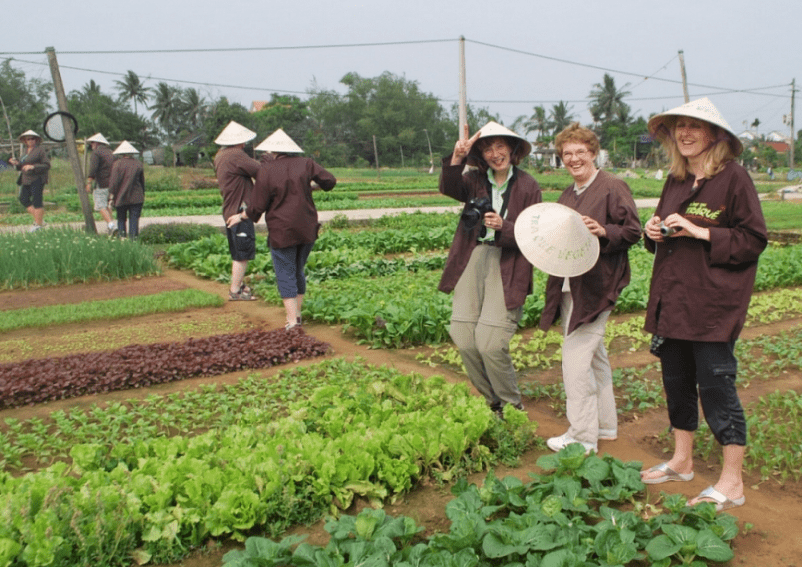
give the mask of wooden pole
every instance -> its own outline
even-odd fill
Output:
[[[459,43],[459,105],[458,110],[459,124],[458,122],[459,130],[456,138],[461,139],[464,133],[464,128],[467,123],[466,83],[465,60],[465,40],[464,36],[460,36]]]
[[[62,116],[67,148],[85,220],[85,230],[89,233],[97,233],[92,207],[85,189],[85,179],[77,149],[74,133],[72,129],[73,125],[70,120]],[[46,51],[54,84],[58,106],[60,111],[68,112],[67,101],[58,65],[54,48],[49,46]]]
[[[375,161],[376,162],[377,176],[379,178],[381,177],[379,165],[379,158],[377,150],[376,137],[377,136],[373,135],[373,142]]]
[[[791,102],[790,119],[791,141],[790,148],[789,165],[789,169],[794,169],[795,147],[795,141],[794,118],[795,94],[795,77],[791,84]]]
[[[687,85],[687,81],[685,67],[684,58],[684,54],[683,50],[678,50],[680,64],[682,81],[683,85],[684,99],[685,103],[689,103],[689,95]]]

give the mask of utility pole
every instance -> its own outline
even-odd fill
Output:
[[[62,114],[62,118],[68,153],[72,167],[79,197],[84,215],[86,225],[85,230],[89,233],[97,233],[94,217],[87,193],[84,189],[85,181],[78,154],[72,122]],[[67,101],[56,57],[54,47],[47,47],[46,51],[53,80],[59,111],[68,112]]]
[[[426,135],[429,152],[430,158],[430,165],[429,174],[432,174],[434,170],[433,163],[433,155],[429,136],[428,131],[427,129],[423,129]]]
[[[465,126],[467,123],[466,100],[466,84],[465,61],[465,40],[464,36],[460,36],[459,43],[459,105],[458,109],[459,123],[458,139],[461,139],[464,134]]]
[[[791,138],[789,162],[789,169],[794,169],[795,147],[795,141],[794,118],[795,94],[796,91],[795,86],[795,77],[791,84],[791,103],[790,118],[789,116]]]
[[[684,59],[684,53],[682,49],[678,51],[683,87],[684,99],[685,103],[690,102],[689,97],[686,74]]]

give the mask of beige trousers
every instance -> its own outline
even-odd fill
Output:
[[[454,290],[450,335],[459,351],[471,382],[491,406],[498,407],[508,403],[521,407],[521,395],[517,385],[516,374],[509,351],[509,343],[517,328],[517,324],[522,315],[522,308],[511,310],[506,309],[500,271],[501,248],[495,246],[479,245],[473,251],[470,259]]]
[[[562,351],[562,363],[563,381],[567,399],[566,413],[570,426],[567,434],[575,440],[597,444],[600,429],[608,435],[617,433],[617,417],[610,364],[604,344],[605,326],[611,311],[602,312],[595,321],[578,326],[571,334],[566,334],[573,307],[571,293],[566,291],[562,295],[561,310],[564,332],[564,341]]]

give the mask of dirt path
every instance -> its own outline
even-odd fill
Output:
[[[135,342],[177,340],[183,332],[196,336],[205,332],[212,333],[222,325],[230,325],[234,328],[280,328],[284,322],[283,309],[256,302],[228,302],[220,309],[195,311],[174,315],[151,316],[117,324],[99,323],[84,325],[77,329],[63,328],[20,331],[0,335],[0,362],[39,356],[55,356],[58,351],[80,352],[82,343],[77,337],[87,336],[85,349],[98,348],[92,333],[101,333],[106,344],[112,344],[117,330]],[[783,485],[750,476],[746,480],[747,505],[731,511],[739,520],[741,534],[734,542],[735,558],[730,565],[759,566],[792,566],[802,564],[802,506],[802,483],[787,482]],[[119,282],[66,286],[21,292],[0,292],[0,310],[143,294],[190,287],[227,296],[227,285],[197,278],[188,272],[166,270],[163,276]],[[465,378],[454,372],[431,368],[416,361],[414,350],[389,351],[368,349],[340,331],[340,327],[307,323],[304,331],[332,345],[332,355],[352,359],[359,357],[372,364],[392,366],[404,372],[417,372],[426,376],[440,374],[450,380],[461,381]],[[666,458],[657,439],[667,426],[666,410],[654,410],[637,419],[620,423],[619,440],[599,443],[599,450],[623,460],[654,464]],[[242,372],[209,378],[202,378],[167,384],[153,388],[86,397],[0,412],[0,423],[7,418],[44,417],[55,409],[146,397],[153,392],[166,393],[192,388],[201,383],[234,383],[248,373]],[[429,486],[416,489],[397,504],[387,506],[388,513],[409,515],[430,531],[449,529],[444,512],[445,504],[451,497],[447,490]],[[683,493],[691,497],[717,480],[720,466],[697,461],[695,465],[696,477],[690,483],[672,483],[649,487],[650,498],[656,499],[661,491]],[[547,437],[563,433],[568,424],[545,403],[525,401],[529,418],[539,424],[538,434]],[[802,376],[797,372],[771,382],[755,382],[741,392],[744,403],[776,389],[802,391]],[[187,567],[218,567],[228,545],[189,558],[180,564]],[[526,480],[528,472],[536,469],[535,462],[542,452],[529,450],[515,469],[497,469],[497,476],[514,475]],[[616,354],[611,361],[614,367],[651,364],[655,359],[645,352]],[[797,320],[745,330],[744,338],[777,333],[801,322]],[[320,524],[294,531],[310,534],[310,542],[325,543],[327,535]],[[526,380],[559,381],[559,371],[527,375]],[[151,330],[148,339],[138,339],[134,329],[139,325]],[[480,483],[484,477],[482,473],[471,480]],[[278,368],[265,370],[265,374],[282,370]],[[315,364],[315,359],[298,364]]]

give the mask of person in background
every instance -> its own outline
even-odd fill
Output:
[[[268,240],[279,291],[284,304],[286,317],[285,329],[289,330],[302,324],[301,311],[306,289],[305,264],[317,238],[320,226],[312,192],[316,187],[329,192],[336,184],[336,178],[313,160],[300,155],[303,151],[282,129],[278,129],[254,149],[266,152],[261,162],[254,186],[251,202],[244,212],[230,216],[225,224],[230,227],[248,218],[257,223],[264,213],[268,232]]]
[[[253,188],[253,180],[259,171],[260,163],[246,154],[244,150],[245,144],[256,137],[256,133],[232,120],[223,130],[215,141],[221,148],[214,157],[214,167],[223,202],[222,212],[224,220],[234,217],[241,211],[245,210],[250,202]],[[249,261],[255,259],[256,247],[254,222],[249,218],[226,228],[230,254],[232,259],[232,271],[229,294],[229,301],[245,301],[254,300],[252,290],[243,282]]]
[[[117,224],[113,222],[109,205],[109,182],[114,158],[109,143],[101,133],[97,133],[86,140],[92,150],[85,190],[93,193],[94,209],[99,212],[106,223],[109,235],[114,236],[118,231]],[[93,192],[92,190],[92,182],[97,183]]]
[[[757,192],[749,173],[734,160],[744,150],[740,141],[710,100],[705,97],[652,117],[647,125],[651,134],[660,140],[670,160],[670,170],[655,212],[645,225],[645,247],[655,254],[645,329],[653,335],[651,351],[660,358],[669,416],[674,438],[674,452],[671,459],[641,472],[645,484],[658,484],[670,481],[690,481],[693,477],[694,432],[697,428],[699,399],[707,422],[717,442],[723,446],[723,466],[718,480],[689,503],[712,502],[718,511],[745,504],[742,468],[748,434],[745,417],[736,389],[737,360],[734,355],[735,342],[743,328],[757,269],[758,258],[767,245],[767,230]]]
[[[33,224],[29,232],[37,231],[44,226],[43,215],[44,217],[43,196],[44,187],[47,183],[50,167],[50,161],[48,153],[41,145],[42,140],[41,136],[32,130],[28,130],[19,136],[19,140],[27,147],[25,153],[20,159],[12,158],[8,162],[21,172],[17,182],[20,187],[19,194],[19,201],[33,217]]]
[[[139,222],[145,197],[145,184],[143,167],[140,161],[134,157],[139,154],[138,150],[127,141],[123,141],[113,153],[121,157],[114,162],[111,173],[109,187],[109,207],[114,207],[116,211],[118,231],[121,237],[127,236],[132,240],[137,238],[139,234]],[[129,227],[126,233],[126,219]]]
[[[513,236],[516,218],[527,207],[543,201],[538,182],[516,166],[531,152],[531,144],[512,131],[491,120],[470,138],[466,125],[463,137],[456,142],[453,153],[443,160],[439,191],[465,204],[449,253],[438,289],[453,296],[450,335],[460,353],[469,378],[494,412],[501,417],[506,403],[523,410],[515,371],[509,352],[509,343],[518,326],[526,296],[532,292],[533,268],[520,251]],[[475,166],[466,170],[467,162]]]
[[[595,266],[582,275],[569,278],[551,276],[547,279],[545,304],[540,321],[540,328],[545,331],[560,317],[563,329],[562,368],[566,399],[566,414],[569,424],[567,433],[547,440],[548,447],[557,452],[568,444],[579,442],[589,451],[598,451],[598,440],[615,440],[617,436],[617,414],[612,381],[612,371],[604,343],[606,323],[620,293],[629,282],[631,273],[628,257],[628,249],[640,240],[641,228],[636,206],[628,185],[608,172],[597,169],[595,161],[599,151],[599,140],[592,131],[574,123],[557,135],[555,142],[556,150],[574,181],[561,195],[557,202],[579,212],[586,227],[599,239],[600,253]]]

